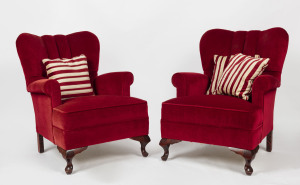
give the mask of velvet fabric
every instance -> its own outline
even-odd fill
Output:
[[[208,76],[202,74],[196,73],[186,72],[182,72],[180,73],[175,73],[172,78],[172,82],[175,88],[176,86],[177,90],[177,97],[188,96],[198,95],[205,94],[209,85],[209,80]]]
[[[147,111],[147,102],[139,99],[125,96],[101,95],[95,96],[90,96],[74,98],[66,101],[65,103],[53,109],[53,126],[66,131],[73,130],[82,129],[86,127],[93,127],[107,124],[111,124],[120,122],[124,122],[132,120],[146,119],[148,118]]]
[[[247,101],[234,97],[223,95],[202,95],[198,96],[190,96],[175,98],[162,103],[162,120],[167,120],[173,122],[183,122],[189,124],[196,124],[200,126],[203,125],[218,127],[227,127],[239,129],[254,130],[261,127],[263,115],[262,114],[262,110],[257,107],[251,103]]]
[[[34,107],[36,123],[36,131],[49,140],[63,149],[67,150],[115,140],[144,135],[148,135],[149,121],[148,122],[147,102],[136,98],[130,97],[130,86],[133,82],[133,75],[129,72],[117,72],[105,74],[98,76],[100,46],[98,38],[91,32],[84,31],[65,35],[50,35],[38,36],[27,33],[21,34],[17,39],[16,43],[17,49],[24,73],[26,81],[27,91],[31,93]],[[92,86],[96,93],[96,96],[90,96],[74,98],[66,101],[61,101],[61,94],[59,85],[56,80],[47,79],[46,70],[42,62],[43,59],[70,58],[81,55],[84,54],[87,58],[89,73]]]
[[[148,119],[139,119],[127,121],[118,122],[113,124],[106,124],[90,128],[88,127],[78,130],[72,130],[66,131],[53,127],[53,132],[55,140],[55,144],[67,150],[101,143],[113,141],[128,138],[137,136],[148,135],[148,129],[149,123]]]
[[[51,97],[52,106],[55,107],[61,104],[61,98],[60,87],[57,81],[56,80],[48,79],[41,79],[33,82],[29,85],[27,87],[27,91],[31,93],[32,94],[43,94],[47,96]]]
[[[161,134],[162,138],[176,139],[181,140],[211,144],[251,150],[255,148],[273,128],[273,118],[276,90],[280,85],[282,69],[288,46],[288,34],[283,28],[273,28],[265,31],[233,31],[218,29],[209,30],[202,36],[199,47],[204,74],[192,73],[177,73],[173,75],[172,80],[173,85],[177,88],[177,98],[166,101],[162,103]],[[210,84],[210,80],[213,74],[214,65],[213,56],[215,55],[230,56],[237,53],[253,56],[257,54],[264,58],[270,58],[269,64],[261,76],[257,77],[253,83],[250,101],[246,101],[238,98],[224,95],[205,95]]]
[[[212,76],[214,65],[213,57],[215,54],[225,56],[230,56],[238,53],[242,53],[246,55],[253,56],[258,55],[262,58],[270,58],[268,66],[265,70],[264,74],[269,74],[275,77],[280,81],[281,77],[281,73],[283,66],[288,47],[288,36],[287,32],[283,29],[278,27],[262,31],[257,30],[245,31],[232,31],[220,29],[215,29],[207,31],[202,37],[199,45],[202,64],[204,74],[211,78]]]
[[[134,78],[132,73],[130,72],[112,72],[114,73],[109,73],[101,75],[98,76],[95,80],[95,84],[96,92],[97,94],[108,95],[115,95],[126,96],[130,96],[130,86],[133,82]]]

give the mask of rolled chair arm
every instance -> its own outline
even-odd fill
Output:
[[[52,104],[53,108],[61,104],[61,95],[59,83],[55,80],[51,79],[39,79],[41,80],[37,80],[31,83],[27,86],[27,91],[34,94],[42,94],[46,95],[50,97],[52,101]]]
[[[276,88],[280,87],[280,81],[276,78],[270,75],[260,75],[254,80],[252,88],[252,103],[258,105],[258,106],[262,106],[264,101],[264,94],[270,91],[275,90],[276,90]]]
[[[130,86],[133,82],[134,81],[134,77],[132,73],[130,72],[111,72],[113,73],[108,73],[100,75],[95,79],[95,86],[96,94],[101,95],[115,95],[126,96],[130,96]]]
[[[207,90],[209,83],[209,77],[203,74],[197,73],[185,72],[181,72],[179,73],[175,73],[172,78],[172,82],[175,88],[176,86],[177,90],[177,97],[188,96],[192,96],[205,94]]]

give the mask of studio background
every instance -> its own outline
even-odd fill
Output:
[[[17,184],[30,182],[30,184],[175,184],[289,184],[300,184],[300,116],[299,93],[300,89],[299,78],[300,59],[299,55],[300,47],[300,5],[299,1],[251,0],[228,0],[194,1],[154,0],[150,1],[138,0],[95,0],[77,1],[57,0],[47,1],[37,0],[15,1],[0,1],[0,17],[1,23],[0,46],[1,59],[0,74],[1,83],[0,110],[0,184]],[[224,147],[185,142],[170,147],[170,156],[167,162],[161,161],[162,149],[158,144],[160,139],[160,120],[161,102],[176,96],[176,91],[171,82],[172,75],[177,72],[203,72],[199,52],[199,41],[204,32],[210,29],[219,28],[231,30],[265,30],[273,27],[281,27],[287,30],[290,38],[288,51],[283,69],[281,86],[277,91],[274,117],[273,150],[270,154],[265,151],[265,139],[260,145],[260,149],[253,162],[254,174],[250,177],[246,176],[243,169],[244,159]],[[37,152],[34,112],[30,94],[26,92],[25,80],[15,45],[16,37],[24,32],[40,35],[66,34],[86,30],[95,33],[100,41],[100,59],[99,74],[117,71],[131,71],[134,75],[134,82],[131,88],[131,95],[148,101],[150,124],[149,134],[152,141],[147,147],[149,155],[146,159],[141,156],[139,143],[127,139],[93,146],[73,159],[74,171],[70,177],[64,173],[65,161],[52,143],[45,141],[45,153],[41,154]]]

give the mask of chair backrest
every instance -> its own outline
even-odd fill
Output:
[[[264,58],[270,58],[269,64],[264,73],[272,75],[280,81],[282,69],[287,51],[289,38],[287,32],[283,29],[278,27],[262,31],[255,30],[249,31],[232,31],[219,29],[215,29],[207,31],[202,37],[199,45],[201,58],[202,62],[202,66],[205,74],[211,78],[213,73],[214,66],[213,57],[216,53],[218,55],[229,56],[238,53],[244,53],[242,54],[253,56],[257,54]]]
[[[46,71],[44,66],[42,63],[42,59],[48,58],[52,59],[59,58],[71,58],[82,54],[86,55],[88,61],[88,65],[90,76],[91,82],[93,82],[97,75],[98,67],[99,63],[100,45],[99,41],[96,35],[90,32],[84,31],[82,32],[78,32],[67,35],[56,35],[52,36],[50,35],[38,36],[31,34],[27,33],[23,33],[18,37],[16,41],[16,45],[18,53],[23,69],[27,85],[34,81],[41,79],[46,78]]]

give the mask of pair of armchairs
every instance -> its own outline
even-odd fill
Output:
[[[162,139],[159,144],[164,148],[164,154],[162,160],[167,160],[169,153],[169,146],[182,140],[230,147],[236,153],[243,156],[246,160],[245,171],[247,175],[251,175],[253,171],[251,164],[259,148],[259,143],[267,136],[267,151],[271,152],[272,148],[273,113],[276,90],[280,85],[281,73],[288,45],[288,35],[283,28],[273,28],[265,31],[232,31],[217,29],[207,31],[202,37],[200,43],[200,52],[204,74],[192,73],[176,73],[172,78],[172,83],[177,89],[177,98],[166,101],[162,105],[161,132]],[[44,153],[43,137],[56,144],[59,151],[68,163],[65,169],[67,174],[71,174],[73,169],[72,159],[77,154],[85,150],[88,146],[111,141],[129,138],[140,142],[142,155],[147,158],[146,146],[150,141],[148,134],[149,123],[146,101],[130,97],[130,86],[133,82],[133,75],[129,72],[119,72],[97,75],[99,60],[100,47],[98,38],[90,32],[79,32],[68,35],[40,36],[24,33],[19,36],[16,43],[18,52],[26,79],[27,91],[31,93],[35,113],[38,148],[39,153]],[[257,54],[271,59],[266,71],[253,82],[252,100],[248,101],[229,96],[219,95],[206,95],[214,69],[213,55],[217,54],[227,56],[237,53],[242,53],[253,56]],[[45,58],[69,58],[83,54],[88,58],[88,66],[91,82],[96,95],[74,98],[64,102],[61,101],[60,87],[56,80],[47,79],[45,68],[41,61]]]

